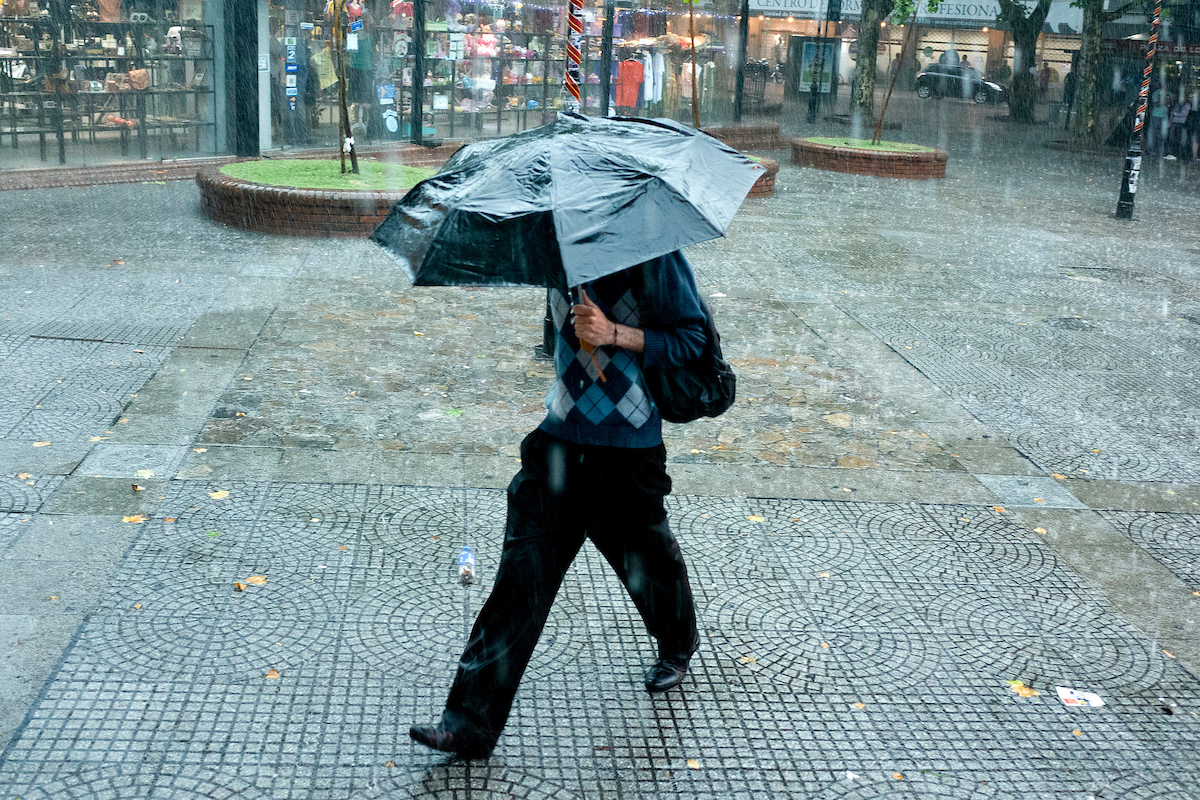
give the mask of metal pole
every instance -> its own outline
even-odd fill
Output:
[[[689,26],[691,45],[691,64],[692,68],[691,83],[692,104],[694,127],[700,129],[700,121],[698,99],[698,88],[699,76],[697,70],[697,62],[695,36],[694,11],[694,0],[689,1]]]
[[[426,13],[424,0],[414,0],[413,23],[413,34],[412,39],[414,49],[410,123],[410,140],[416,144],[423,144],[423,116],[425,65]]]
[[[1133,131],[1126,157],[1121,187],[1115,215],[1117,219],[1132,220],[1137,185],[1143,156],[1140,144],[1142,132],[1148,109],[1150,80],[1154,67],[1157,40],[1160,27],[1162,0],[1156,0],[1151,34],[1148,43],[1148,48]]]
[[[824,35],[817,39],[815,46],[816,50],[813,61],[813,77],[810,86],[807,120],[810,124],[816,122],[819,99],[820,86],[823,75],[823,59]],[[822,23],[818,20],[818,31]]]
[[[609,114],[610,107],[612,46],[615,9],[614,0],[606,0],[605,7],[605,15],[602,30],[600,77],[600,115],[606,118]]]
[[[749,16],[749,0],[742,0],[740,10],[738,57],[735,84],[734,108],[733,112],[735,124],[742,121],[744,97],[745,67],[747,57]]]
[[[567,46],[566,47],[567,59],[564,77],[564,84],[571,98],[567,103],[570,111],[581,113],[580,74],[580,67],[582,56],[580,49],[583,30],[583,0],[570,0],[569,6]]]

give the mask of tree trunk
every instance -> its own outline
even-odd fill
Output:
[[[1030,72],[1031,67],[1036,68],[1036,52],[1037,30],[1030,37],[1027,26],[1013,26],[1014,53],[1014,72],[1010,90],[1010,116],[1013,121],[1027,123],[1035,122],[1035,105],[1037,96],[1036,76]]]
[[[881,23],[891,11],[894,5],[894,0],[863,0],[862,4],[858,43],[858,53],[854,76],[854,91],[852,99],[852,116],[868,123],[873,120],[873,103],[877,71],[877,46]]]
[[[1075,143],[1086,146],[1098,145],[1100,139],[1098,73],[1102,40],[1102,29],[1106,16],[1103,10],[1103,0],[1083,0],[1083,25],[1081,45],[1076,69],[1074,105],[1075,115],[1070,136]]]
[[[1038,91],[1034,71],[1036,71],[1037,41],[1050,8],[1050,0],[1038,0],[1038,5],[1026,15],[1026,7],[1015,0],[1000,0],[1001,12],[997,19],[1009,23],[1012,31],[1014,46],[1014,73],[1009,95],[1010,117],[1014,122],[1031,123],[1035,121],[1035,106]]]

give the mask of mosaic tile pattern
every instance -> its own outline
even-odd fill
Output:
[[[750,794],[823,799],[1096,797],[1195,798],[1200,750],[1180,745],[1200,742],[1200,683],[1169,660],[1008,513],[988,507],[672,497],[669,509],[688,562],[705,640],[682,691],[652,699],[640,689],[640,674],[655,652],[635,610],[604,561],[588,544],[569,572],[498,748],[490,762],[464,764],[410,744],[406,727],[437,714],[470,624],[489,588],[503,532],[504,493],[365,485],[174,481],[142,532],[97,611],[84,627],[0,764],[0,780],[21,798],[228,797],[464,798],[721,797]],[[1110,704],[1100,709],[1067,709],[1053,693],[1059,684],[1099,692]],[[454,564],[463,542],[477,548],[480,580],[470,588],[457,585]],[[1018,698],[1008,680],[1021,680],[1041,695]],[[253,574],[269,580],[235,592]]]
[[[1044,471],[1079,478],[1099,478],[1112,480],[1200,482],[1200,416],[1193,401],[1200,388],[1200,328],[1184,320],[1090,320],[1073,317],[1033,317],[980,313],[958,319],[919,310],[899,320],[883,312],[863,308],[853,312],[857,318],[985,425],[1003,434]]]
[[[1200,591],[1200,516],[1185,514],[1138,512],[1102,511],[1097,512],[1122,533],[1161,562],[1194,591]]]

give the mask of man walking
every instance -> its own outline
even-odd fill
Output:
[[[694,605],[681,552],[668,524],[663,499],[671,490],[661,432],[661,418],[642,377],[642,367],[675,367],[699,357],[704,347],[706,321],[691,268],[678,251],[584,286],[579,303],[572,306],[562,290],[550,290],[555,327],[556,384],[546,400],[547,417],[521,444],[521,469],[509,486],[506,534],[494,587],[475,622],[440,722],[410,729],[412,739],[429,747],[468,758],[488,758],[508,717],[518,684],[534,649],[564,575],[587,536],[619,576],[658,646],[659,657],[644,677],[648,692],[663,692],[680,684],[699,642]]]

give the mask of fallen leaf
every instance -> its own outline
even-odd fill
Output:
[[[436,535],[433,535],[431,540],[438,541],[440,540],[440,536]]]
[[[1024,685],[1022,681],[1018,680],[1010,680],[1006,682],[1010,685],[1012,692],[1022,697],[1033,697],[1040,696],[1040,692]]]
[[[1034,498],[1034,502],[1037,503],[1043,503],[1044,501],[1043,499],[1039,498]]]
[[[243,592],[247,588],[246,584],[239,582],[235,582],[234,587],[235,591],[239,592]]]
[[[756,657],[752,656],[743,656],[739,659],[741,663],[746,664],[757,663]]]
[[[58,596],[50,596],[49,600],[58,600],[61,598]]]
[[[32,477],[31,473],[23,472],[24,473],[19,473],[17,477],[22,480],[26,480]]]
[[[344,551],[348,551],[350,548],[347,546],[343,545],[339,545],[337,550]]]
[[[747,517],[747,520],[754,522],[761,522],[765,521],[765,517],[758,515],[752,515]]]
[[[1059,480],[1066,480],[1067,476],[1057,473],[1052,473],[1052,477]]]
[[[894,772],[891,777],[896,780],[903,780],[904,778],[903,774],[898,772]]]
[[[446,415],[457,417],[461,417],[463,414],[463,410],[456,408],[450,408],[445,411]]]
[[[424,334],[423,332],[415,331],[413,331],[414,336],[422,337]]]
[[[123,522],[130,523],[141,523],[146,521],[146,518],[140,514],[136,514],[138,515],[124,516],[122,519]]]
[[[992,509],[998,513],[1005,513],[1006,509],[1000,506],[992,506]]]
[[[819,645],[823,648],[827,649],[831,646],[827,643],[823,642]]]
[[[268,578],[266,576],[258,575],[253,575],[247,578],[247,583],[261,586],[266,584],[268,582]]]
[[[146,352],[143,350],[136,350],[132,351],[138,354],[143,354]]]
[[[823,578],[827,578],[831,576],[831,573],[827,572],[823,572],[819,573],[819,576]]]
[[[122,418],[118,420],[118,424],[125,424],[129,422],[128,418]]]
[[[94,437],[90,437],[88,441],[92,443],[102,441],[107,439],[109,437],[96,436],[92,436]]]
[[[177,518],[171,517],[173,518],[164,518],[164,522],[171,523],[177,522]]]
[[[229,496],[230,492],[226,490],[218,490],[220,491],[211,492],[207,495],[214,499],[223,499]]]
[[[1093,449],[1092,452],[1095,453],[1099,453],[1102,452],[1098,449]]]
[[[397,766],[396,765],[394,761],[387,761],[384,766],[387,768],[394,768]]]
[[[691,449],[691,454],[699,454],[701,451],[697,449]]]
[[[38,448],[47,446],[51,445],[51,441],[42,441],[33,443],[33,447]]]
[[[202,453],[207,452],[207,448],[193,448],[193,451],[198,453]]]
[[[139,484],[133,483],[135,484],[131,484],[132,490],[136,492],[144,491],[144,487],[137,485]]]
[[[853,704],[853,708],[854,707],[860,710],[865,709],[865,704],[861,702],[857,702]]]
[[[1082,731],[1078,730],[1073,730],[1072,733],[1077,736],[1081,736],[1082,735]]]
[[[960,518],[959,522],[960,521],[966,523],[968,523],[972,520],[969,518]]]
[[[310,518],[310,522],[320,522],[320,519],[315,517],[314,518]]]
[[[143,606],[143,604],[137,604],[132,607],[136,610],[140,610]]]
[[[280,673],[276,669],[272,669],[268,671],[265,677],[268,679],[280,679]]]
[[[220,531],[214,530],[210,530],[206,532],[206,537],[213,538],[218,537],[222,535]]]
[[[688,768],[695,770],[700,770],[700,764],[698,760],[694,759],[688,759],[686,763]]]
[[[1164,649],[1162,651],[1167,657],[1171,659],[1175,659],[1175,656],[1170,652]]]
[[[1038,527],[1034,529],[1035,533],[1041,534],[1045,534],[1047,533],[1047,529],[1040,527]]]

